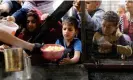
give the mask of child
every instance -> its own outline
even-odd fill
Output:
[[[101,57],[108,58],[106,57],[113,58],[120,57],[120,54],[124,54],[126,56],[131,56],[132,52],[132,50],[130,46],[127,45],[129,44],[126,40],[123,35],[118,28],[119,17],[116,13],[112,11],[108,11],[108,13],[107,11],[103,17],[102,26],[101,30],[98,31],[100,32],[96,32],[93,37],[93,44],[94,42],[93,48],[97,49],[95,48],[97,48],[98,52],[96,53],[100,53]]]
[[[26,28],[23,28],[22,31],[21,30],[19,35],[19,31],[16,35],[17,37],[17,34],[19,38],[25,40],[25,41],[29,41],[30,43],[30,39],[32,39],[35,35],[35,33],[36,35],[39,30],[41,24],[41,20],[39,16],[35,10],[30,10],[29,12],[28,10],[27,17],[27,21]]]
[[[129,35],[132,41],[133,41],[133,0],[126,0],[126,4],[125,5],[127,11],[129,11],[125,14],[127,15],[123,15],[120,21],[122,22],[120,23],[122,28],[123,28],[123,31],[124,33]],[[124,17],[125,17],[125,18],[124,19]]]
[[[81,42],[78,38],[75,38],[76,34],[77,36],[78,30],[78,20],[77,22],[76,18],[72,17],[68,17],[68,18],[64,20],[62,24],[63,24],[62,30],[63,38],[57,40],[56,43],[57,44],[59,44],[65,47],[65,49],[64,56],[65,54],[68,55],[63,57],[63,59],[58,63],[61,64],[71,64],[79,62],[81,51],[82,53]]]

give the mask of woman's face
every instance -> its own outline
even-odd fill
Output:
[[[63,36],[65,40],[72,40],[75,36],[76,35],[76,31],[74,27],[75,26],[70,25],[72,26],[65,24],[64,23],[62,30]]]
[[[126,7],[127,11],[128,11],[133,14],[133,0],[132,1],[130,0],[126,0]]]
[[[37,23],[35,22],[37,22],[33,16],[29,16],[27,19],[27,29],[31,32],[33,32],[37,27]]]
[[[109,36],[113,34],[117,29],[117,26],[113,23],[115,22],[109,22],[105,20],[103,20],[102,23],[102,31],[104,35]]]

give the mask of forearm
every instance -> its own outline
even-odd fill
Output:
[[[79,51],[75,51],[75,53],[74,57],[70,59],[71,61],[71,63],[77,63],[79,61],[80,57],[80,52]]]
[[[33,49],[34,45],[34,44],[29,43],[18,38],[4,31],[0,30],[0,35],[1,33],[0,37],[0,41],[4,42],[5,43],[9,44],[13,46],[21,47],[27,49],[31,51]]]

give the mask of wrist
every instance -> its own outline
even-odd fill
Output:
[[[117,52],[117,45],[116,44],[112,44],[112,52],[115,53]]]

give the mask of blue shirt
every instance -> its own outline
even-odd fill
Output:
[[[74,42],[69,44],[72,45],[72,46],[75,52],[76,51],[80,51],[82,54],[82,46],[81,42],[78,38],[74,38],[72,42]],[[67,48],[66,44],[64,40],[65,39],[62,39],[63,41],[62,40],[63,44],[61,42],[59,38],[56,42],[56,44],[59,44],[65,47],[65,50]]]

